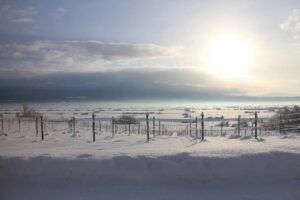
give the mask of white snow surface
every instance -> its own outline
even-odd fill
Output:
[[[264,136],[257,139],[248,136],[234,137],[207,137],[203,142],[201,139],[184,136],[156,136],[147,143],[145,135],[138,135],[116,134],[113,138],[110,132],[102,132],[96,135],[96,141],[92,142],[91,128],[78,129],[75,136],[63,129],[48,130],[45,134],[45,140],[41,141],[40,135],[36,136],[34,129],[29,128],[21,131],[9,132],[0,136],[0,199],[157,199],[287,199],[300,200],[300,135],[292,134],[285,136]]]

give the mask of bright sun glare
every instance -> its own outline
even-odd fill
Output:
[[[249,68],[252,58],[252,48],[250,42],[246,39],[238,35],[232,34],[224,34],[214,39],[207,49],[207,63],[210,69],[213,73],[218,75],[222,77],[233,78],[239,78],[245,76]]]

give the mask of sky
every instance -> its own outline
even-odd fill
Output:
[[[86,1],[72,0],[33,1],[29,0],[0,0],[0,100],[46,100],[78,98],[111,100],[150,99],[218,99],[227,100],[248,98],[291,97],[300,96],[300,66],[300,1],[296,0],[174,0],[113,0],[109,1],[93,0]]]

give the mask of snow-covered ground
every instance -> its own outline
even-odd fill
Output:
[[[283,199],[300,200],[300,134],[290,133],[284,136],[276,135],[263,135],[257,139],[243,133],[240,138],[233,135],[208,137],[203,141],[198,138],[186,136],[178,136],[176,132],[169,136],[165,135],[160,136],[156,135],[147,142],[144,132],[139,135],[134,130],[129,137],[128,131],[119,131],[112,137],[111,131],[104,128],[99,132],[97,127],[96,141],[92,142],[92,134],[91,125],[78,124],[75,136],[66,124],[47,125],[45,132],[45,140],[41,141],[40,131],[36,136],[34,124],[22,120],[21,131],[18,131],[18,123],[12,122],[9,129],[7,123],[0,137],[0,199],[153,199],[206,199],[259,199],[264,200]]]
[[[92,143],[91,134],[83,134],[73,137],[71,133],[45,135],[45,141],[41,141],[39,136],[35,136],[35,133],[16,133],[0,137],[0,169],[0,193],[1,199],[61,199],[93,199],[97,198],[104,199],[252,199],[300,199],[300,137],[296,135],[286,136],[269,136],[256,140],[247,136],[238,138],[222,137],[207,137],[205,141],[184,136],[157,136],[146,143],[146,135],[137,135],[117,134],[113,139],[110,133],[102,133],[96,136],[96,142]]]
[[[279,136],[267,136],[257,140],[250,136],[232,137],[206,137],[205,141],[191,137],[174,135],[170,136],[156,136],[151,138],[149,142],[146,141],[146,135],[141,135],[133,134],[129,136],[126,134],[116,134],[113,138],[111,133],[106,133],[96,134],[96,142],[92,142],[92,135],[91,130],[85,132],[74,136],[71,132],[67,132],[45,133],[45,141],[41,141],[40,135],[36,136],[34,132],[26,134],[17,132],[0,137],[0,155],[3,157],[20,157],[25,158],[42,156],[46,157],[67,158],[73,159],[80,158],[91,158],[96,159],[111,158],[117,156],[128,156],[130,157],[145,156],[153,157],[175,155],[185,153],[191,156],[198,157],[228,157],[239,156],[243,154],[251,154],[275,152],[300,153],[300,136],[295,135]]]

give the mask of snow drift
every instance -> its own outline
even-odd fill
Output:
[[[106,159],[93,159],[86,155],[82,155],[76,159],[47,157],[19,158],[12,158],[0,157],[0,183],[15,183],[19,182],[32,183],[46,183],[50,184],[74,182],[81,183],[114,183],[118,182],[135,183],[143,182],[144,184],[151,183],[161,183],[184,184],[188,183],[195,184],[218,182],[260,182],[291,181],[300,180],[300,154],[294,153],[274,152],[268,153],[244,154],[231,157],[198,157],[192,156],[187,153],[165,156],[150,157],[140,156],[135,157],[119,156]]]

